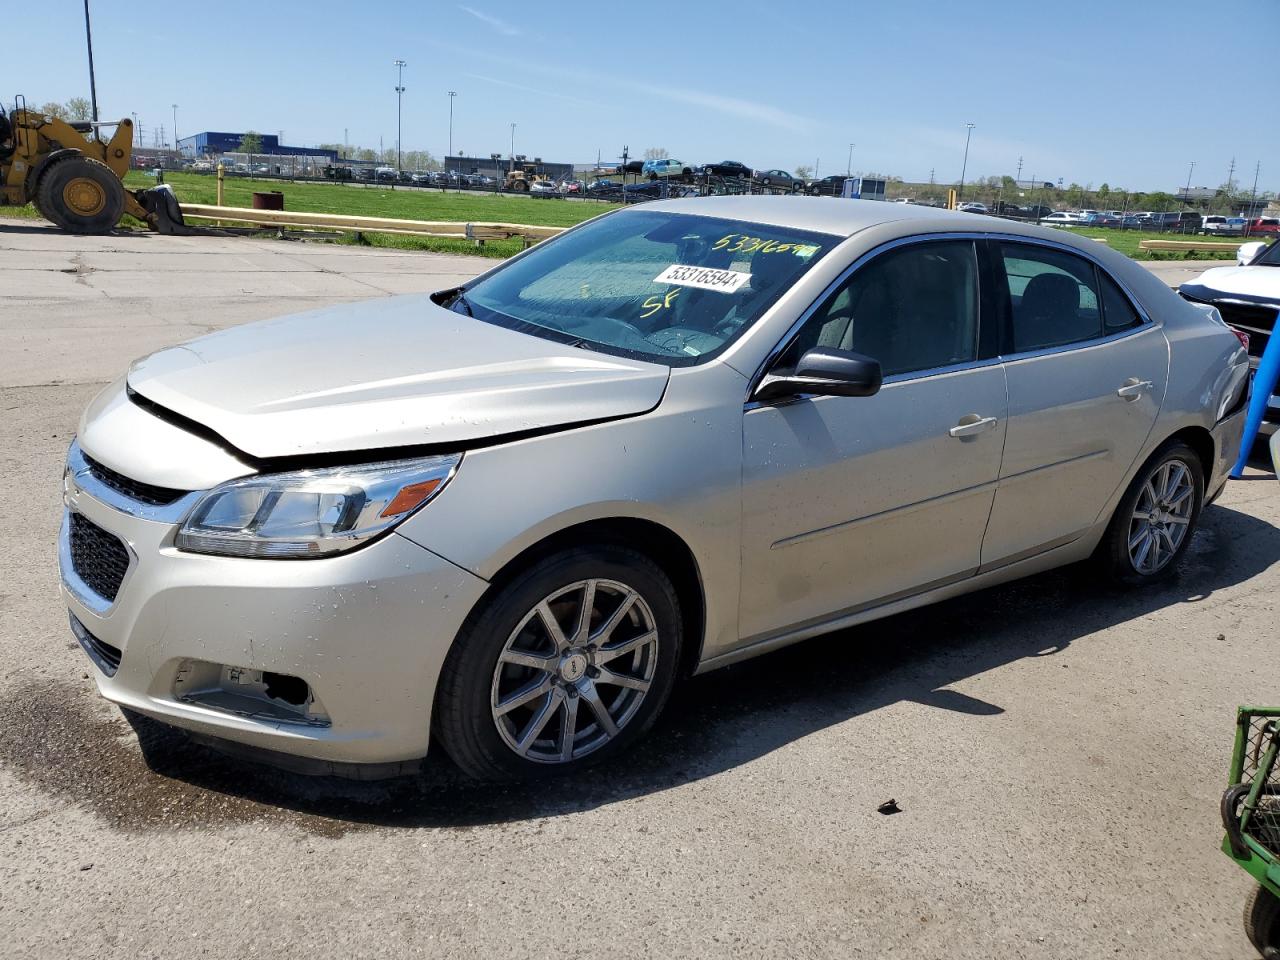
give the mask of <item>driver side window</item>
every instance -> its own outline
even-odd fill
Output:
[[[974,361],[978,351],[978,264],[972,241],[915,242],[878,256],[855,271],[813,314],[783,358],[782,366],[793,367],[803,353],[814,347],[836,348],[862,354],[880,362],[884,377]]]

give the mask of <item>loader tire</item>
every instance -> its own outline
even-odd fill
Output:
[[[73,156],[53,162],[41,175],[35,198],[36,209],[62,229],[75,234],[100,234],[112,231],[122,216],[124,204],[124,187],[113,171],[104,163],[84,156]]]

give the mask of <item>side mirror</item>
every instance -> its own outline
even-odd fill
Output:
[[[854,352],[832,348],[815,347],[802,355],[794,370],[767,374],[755,391],[754,400],[771,401],[805,394],[859,397],[875,395],[882,385],[881,365],[877,360]]]
[[[1246,265],[1256,258],[1260,251],[1266,247],[1267,243],[1259,241],[1255,241],[1242,244],[1238,249],[1237,254],[1237,261],[1238,265]]]

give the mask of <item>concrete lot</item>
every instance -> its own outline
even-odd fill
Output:
[[[136,355],[219,327],[313,305],[442,287],[488,265],[473,259],[267,241],[143,235],[84,239],[0,220],[0,462],[6,482],[0,505],[0,853],[0,955],[42,957],[416,956],[1018,958],[1253,957],[1238,919],[1248,881],[1219,851],[1218,809],[1238,703],[1275,701],[1280,484],[1259,469],[1207,510],[1180,580],[1140,593],[1101,590],[1082,570],[1065,570],[818,640],[689,682],[651,738],[626,760],[550,786],[496,789],[465,784],[438,758],[418,780],[372,785],[302,779],[225,760],[151,724],[131,725],[98,697],[58,596],[55,547],[62,457],[85,402]],[[875,807],[892,796],[904,812],[882,817]]]

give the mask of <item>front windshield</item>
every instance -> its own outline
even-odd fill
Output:
[[[1260,253],[1251,263],[1255,265],[1280,266],[1280,240],[1273,242]]]
[[[536,249],[464,290],[453,306],[482,320],[583,347],[675,365],[703,363],[756,321],[807,269],[841,241],[841,237],[741,221],[650,211],[628,211],[605,216]]]

